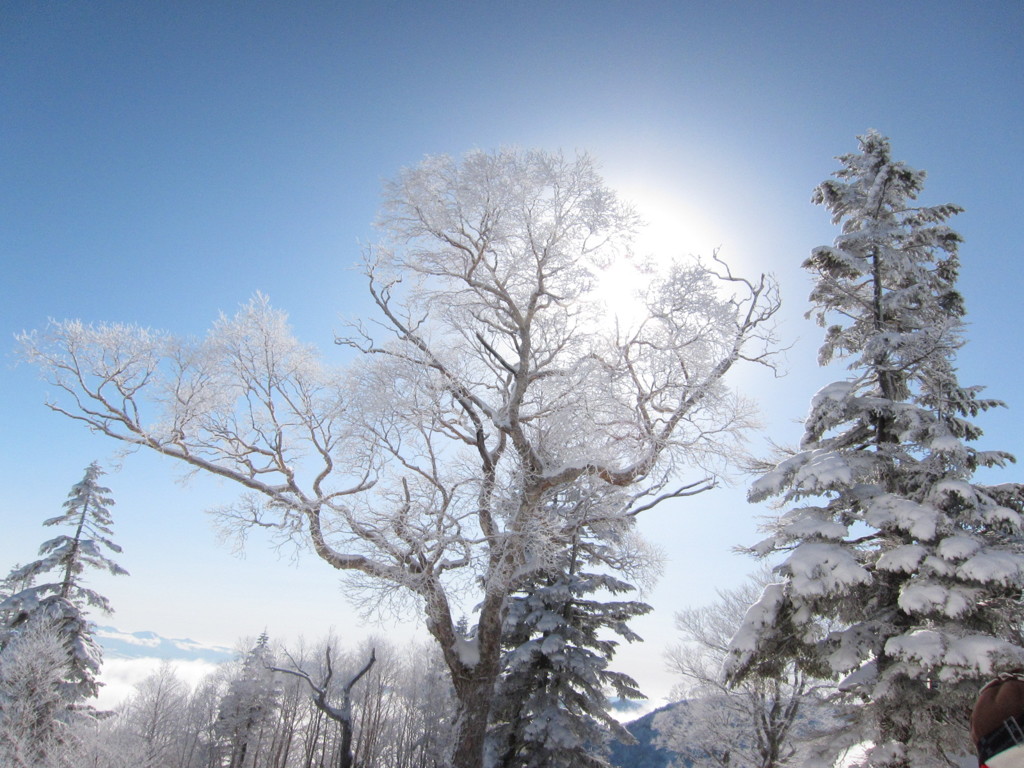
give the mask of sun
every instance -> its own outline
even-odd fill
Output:
[[[628,252],[604,269],[599,276],[595,288],[595,298],[605,306],[609,316],[622,325],[631,325],[645,314],[636,297],[659,274],[665,274],[674,261],[685,261],[693,257],[708,259],[721,244],[721,238],[716,239],[709,224],[709,217],[691,202],[657,189],[621,189],[621,197],[634,205],[643,223]]]

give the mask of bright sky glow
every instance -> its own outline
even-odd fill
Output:
[[[349,270],[370,238],[383,180],[430,154],[514,145],[593,154],[610,182],[651,223],[639,250],[708,256],[716,246],[739,273],[775,273],[785,302],[779,330],[790,376],[746,372],[734,382],[762,405],[762,420],[776,443],[795,443],[812,392],[842,372],[818,370],[814,362],[822,331],[803,318],[810,283],[799,267],[812,247],[831,242],[836,233],[825,212],[808,204],[812,188],[838,167],[833,156],[856,150],[855,136],[873,127],[891,137],[896,158],[929,172],[925,202],[957,202],[968,210],[952,223],[964,236],[962,286],[969,313],[969,343],[958,358],[962,379],[1009,403],[1011,410],[984,420],[984,446],[1024,454],[1019,424],[1024,402],[1016,315],[1024,272],[1020,249],[1024,105],[1024,6],[1019,1],[902,3],[620,2],[478,3],[391,1],[261,3],[7,2],[0,27],[0,336],[7,338],[55,318],[131,322],[184,334],[202,334],[221,311],[230,314],[258,290],[289,312],[298,337],[338,359],[332,340],[343,316],[369,312],[364,284]],[[399,637],[420,631],[414,625],[365,623],[348,607],[337,573],[320,561],[254,536],[241,560],[217,541],[204,510],[232,500],[235,490],[212,478],[180,484],[180,468],[155,456],[117,454],[117,446],[44,409],[45,389],[33,371],[9,358],[0,380],[0,482],[5,490],[0,569],[31,559],[50,531],[41,527],[93,459],[102,462],[115,499],[115,534],[131,577],[93,581],[117,609],[101,623],[232,646],[239,636],[320,637],[333,627],[344,642],[377,632]],[[715,587],[733,588],[756,566],[731,548],[757,541],[757,517],[770,511],[745,503],[745,477],[733,486],[658,510],[641,521],[642,532],[667,551],[665,576],[646,598],[656,610],[635,625],[646,644],[621,650],[617,660],[656,700],[672,687],[661,653],[674,640],[673,611],[713,600]],[[611,272],[617,292],[630,281]],[[1020,480],[1015,468],[999,479]]]
[[[611,314],[619,319],[620,324],[628,326],[644,311],[636,300],[637,293],[645,288],[654,274],[665,272],[674,259],[684,260],[697,255],[707,261],[720,244],[707,224],[709,216],[690,205],[667,190],[616,187],[622,198],[632,203],[641,214],[643,223],[631,248],[632,257],[619,259],[601,272],[596,291],[598,298],[608,307]]]

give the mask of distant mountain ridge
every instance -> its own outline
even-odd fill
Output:
[[[611,744],[610,764],[618,768],[669,768],[673,761],[682,758],[682,765],[691,765],[690,760],[667,749],[657,746],[655,742],[657,735],[654,726],[655,718],[663,712],[681,707],[686,707],[689,702],[682,701],[672,703],[651,712],[633,721],[624,724],[637,743],[630,746],[617,741]]]
[[[143,631],[127,633],[110,626],[97,626],[94,631],[94,637],[103,649],[105,659],[121,659],[154,658],[165,660],[200,660],[215,664],[226,662],[235,658],[236,653],[232,648],[186,639],[165,638],[153,632]]]

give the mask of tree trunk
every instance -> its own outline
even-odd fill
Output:
[[[493,593],[486,596],[481,606],[476,636],[478,659],[472,664],[460,654],[458,647],[463,638],[458,638],[450,617],[447,600],[439,589],[433,593],[434,602],[428,629],[439,644],[450,672],[457,701],[457,709],[451,767],[456,768],[482,768],[484,761],[484,749],[495,686],[500,669],[501,637],[504,599]]]
[[[482,768],[484,759],[484,748],[494,686],[493,676],[489,681],[477,680],[475,685],[466,687],[459,693],[458,712],[456,724],[456,741],[452,758],[452,768]]]
[[[351,768],[353,763],[351,746],[352,738],[352,727],[350,719],[345,721],[339,721],[341,726],[341,743],[338,764],[339,768]]]

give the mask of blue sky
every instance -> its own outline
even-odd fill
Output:
[[[5,3],[0,11],[0,251],[3,269],[0,327],[13,351],[13,334],[57,318],[135,322],[184,334],[200,334],[221,311],[230,312],[259,289],[290,314],[298,336],[329,353],[340,316],[368,311],[360,282],[349,269],[373,234],[381,182],[426,155],[514,145],[594,154],[611,185],[638,203],[661,249],[707,253],[715,246],[742,271],[772,271],[782,283],[789,377],[740,376],[735,383],[760,401],[774,441],[793,442],[812,392],[839,374],[813,367],[820,331],[803,318],[810,283],[798,267],[810,249],[835,237],[826,212],[809,205],[811,189],[837,167],[833,156],[856,149],[855,136],[872,127],[891,137],[897,158],[930,172],[924,202],[956,202],[968,210],[953,223],[965,237],[962,282],[972,326],[960,360],[962,382],[983,384],[1012,408],[984,421],[986,446],[1024,453],[1018,415],[1024,406],[1017,310],[1020,302],[1024,68],[1024,7],[1018,2],[784,2],[594,2]],[[94,458],[111,468],[117,534],[131,578],[99,582],[118,610],[109,624],[230,644],[241,634],[319,635],[332,625],[345,638],[375,631],[351,616],[334,571],[305,554],[298,565],[255,539],[243,561],[218,543],[202,510],[231,499],[233,490],[209,479],[178,485],[179,469],[152,456],[115,457],[116,447],[43,408],[45,386],[9,355],[0,378],[1,481],[5,490],[0,568],[29,559],[48,532],[39,527]],[[758,509],[744,503],[743,477],[736,486],[650,514],[641,527],[667,549],[666,575],[648,598],[657,612],[637,626],[648,645],[623,655],[624,664],[657,696],[667,687],[659,655],[672,636],[672,611],[713,599],[713,588],[734,586],[754,565],[729,549],[755,540]]]

